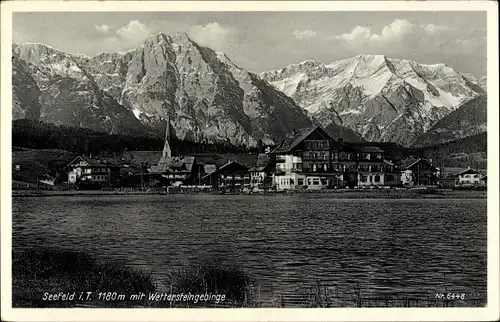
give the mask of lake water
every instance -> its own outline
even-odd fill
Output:
[[[277,296],[282,295],[287,306],[299,305],[297,301],[317,280],[346,297],[358,286],[365,295],[375,296],[392,295],[415,297],[433,297],[438,292],[465,292],[469,298],[478,291],[484,298],[486,291],[486,207],[486,199],[341,199],[321,195],[311,196],[281,196],[149,195],[145,196],[88,196],[31,198],[13,198],[13,246],[21,248],[29,246],[58,246],[87,251],[99,257],[117,259],[137,268],[152,272],[160,286],[164,286],[165,277],[170,271],[207,259],[214,259],[238,265],[250,273],[259,284],[261,299],[269,303]]]

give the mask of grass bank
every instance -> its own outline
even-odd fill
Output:
[[[121,263],[110,261],[99,261],[86,253],[61,249],[43,248],[12,252],[12,293],[13,307],[71,307],[84,304],[92,306],[111,307],[126,303],[117,303],[101,301],[96,297],[99,292],[115,292],[126,293],[151,292],[157,288],[151,275],[130,268]],[[76,292],[74,300],[49,300],[46,294],[60,294],[58,293],[69,294]],[[87,292],[92,292],[92,296],[87,300]]]

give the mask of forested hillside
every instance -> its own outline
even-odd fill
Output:
[[[467,167],[467,166],[483,168],[487,167],[487,132],[436,145],[422,148],[408,149],[407,154],[412,154],[421,156],[427,158],[432,159],[435,164],[439,166],[456,167]]]
[[[125,150],[162,151],[164,143],[164,137],[144,136],[134,136],[114,134],[108,134],[87,129],[50,124],[34,120],[20,119],[22,120],[14,120],[12,126],[12,147],[23,147],[35,149],[59,149],[68,151],[79,154],[92,155],[99,155],[120,156]],[[215,152],[219,153],[232,152],[249,152],[253,150],[235,146],[228,143],[214,144],[204,144],[178,140],[174,136],[171,143],[173,154]]]

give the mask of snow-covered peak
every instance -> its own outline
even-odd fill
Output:
[[[369,140],[392,140],[395,132],[399,133],[399,129],[385,130],[384,127],[393,127],[402,122],[399,126],[409,126],[410,131],[395,140],[407,144],[415,134],[408,135],[413,131],[421,133],[430,127],[436,121],[451,112],[470,99],[482,94],[476,91],[478,87],[470,87],[462,75],[444,64],[420,64],[411,60],[390,58],[383,55],[360,55],[326,64],[316,62],[307,64],[301,63],[290,65],[282,69],[262,73],[261,77],[292,98],[314,116],[326,122],[334,121],[338,124],[352,124],[351,129],[359,132]]]
[[[67,53],[61,50],[55,48],[49,45],[33,42],[26,42],[24,43],[13,43],[13,50],[18,51],[29,51],[35,55],[46,54],[50,55],[51,54],[57,54],[65,56],[71,55],[72,56],[87,59],[91,56],[81,53]]]

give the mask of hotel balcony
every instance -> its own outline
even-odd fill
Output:
[[[302,159],[304,161],[328,161],[330,160],[329,156],[322,157],[318,156],[314,157],[315,156],[303,156]]]

